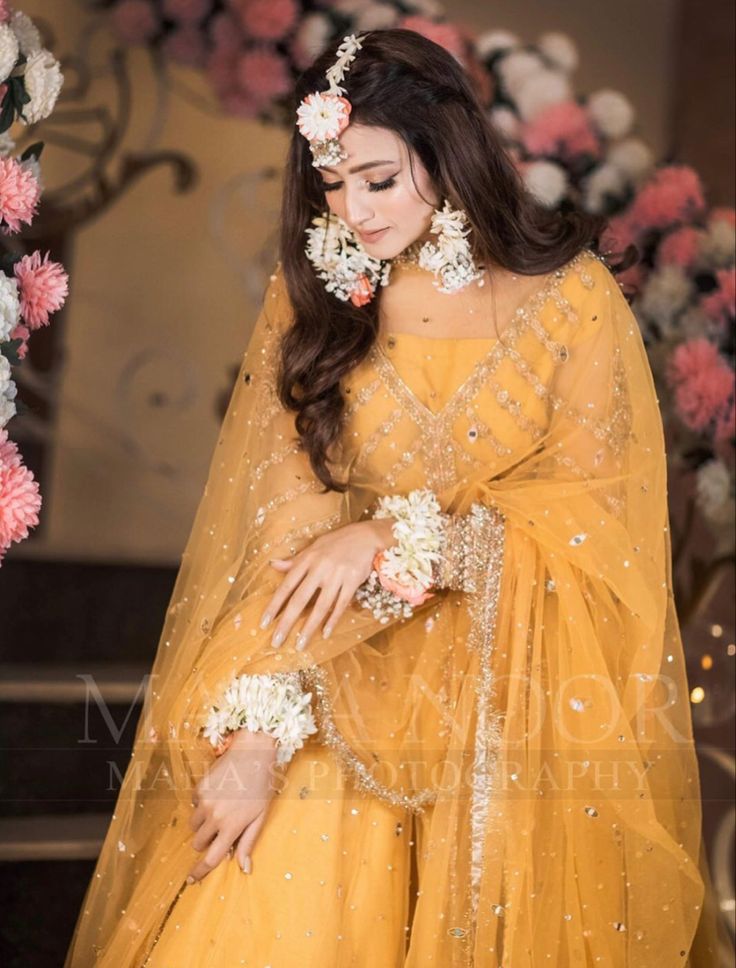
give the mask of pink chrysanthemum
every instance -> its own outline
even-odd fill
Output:
[[[50,313],[57,311],[64,303],[68,290],[68,274],[58,262],[50,261],[48,251],[42,260],[38,250],[29,255],[24,256],[14,265],[14,274],[18,282],[21,314],[28,327],[33,330],[48,324]]]
[[[21,166],[13,157],[0,158],[0,218],[3,222],[2,232],[6,235],[19,231],[23,222],[29,225],[36,213],[40,194],[40,186],[32,172]]]
[[[5,23],[9,21],[11,16],[11,12],[7,0],[0,0],[0,24]]]
[[[200,23],[210,10],[212,4],[210,0],[163,0],[163,11],[166,16],[182,24],[193,25]]]
[[[601,144],[593,128],[587,111],[580,105],[573,101],[565,101],[548,106],[529,122],[521,127],[521,140],[531,155],[558,155],[568,160],[581,155],[587,155],[597,158],[601,152]]]
[[[112,24],[118,35],[125,43],[132,45],[144,44],[157,34],[161,26],[161,22],[156,6],[148,0],[122,0],[112,10]]]
[[[711,424],[721,420],[731,404],[734,391],[734,372],[720,355],[716,346],[702,337],[680,344],[673,352],[668,361],[666,374],[668,382],[674,389],[676,410],[685,425],[691,429],[700,432],[706,430]]]
[[[736,316],[736,269],[732,267],[726,269],[716,270],[716,277],[719,285],[715,290],[702,298],[700,302],[701,307],[708,317],[714,321],[725,324]]]
[[[645,231],[650,228],[663,229],[681,221],[688,222],[703,212],[705,204],[701,183],[697,173],[690,167],[683,165],[673,165],[658,170],[647,184],[642,187],[632,204],[629,216],[641,231]]]
[[[623,252],[630,244],[638,242],[638,234],[635,227],[626,214],[612,216],[601,237],[601,246],[604,251],[615,252]]]
[[[0,428],[0,467],[18,466],[22,463],[17,444],[12,440],[8,436],[7,430]]]
[[[27,326],[20,323],[10,332],[9,340],[15,340],[20,339],[21,341],[16,350],[19,359],[22,360],[26,357],[28,349],[28,340],[30,336],[30,331]]]
[[[214,46],[214,51],[218,54],[223,54],[241,52],[244,45],[244,36],[239,22],[230,14],[226,12],[222,12],[215,15],[209,25],[210,37]]]
[[[456,27],[449,23],[437,23],[420,15],[409,15],[400,20],[396,27],[412,30],[432,41],[442,47],[454,56],[460,63],[464,63],[464,47],[462,37]]]
[[[283,39],[295,25],[299,11],[295,0],[231,0],[231,4],[240,20],[247,35],[258,40],[268,40],[275,41]]]
[[[232,51],[224,49],[214,49],[208,56],[206,64],[206,72],[210,82],[220,98],[224,98],[228,94],[237,89],[237,67],[240,55],[238,51]]]
[[[241,55],[238,60],[237,75],[241,89],[257,103],[264,104],[287,93],[291,87],[291,80],[285,59],[275,52],[267,50],[251,50]]]
[[[682,226],[666,235],[657,250],[656,259],[658,266],[673,265],[688,271],[693,265],[698,255],[699,243],[703,232],[691,226]]]
[[[13,542],[18,542],[28,537],[28,528],[37,525],[39,521],[38,514],[42,501],[37,483],[32,472],[22,464],[12,444],[7,439],[7,433],[3,428],[0,432],[0,566],[5,552]]]

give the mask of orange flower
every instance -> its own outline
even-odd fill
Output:
[[[367,276],[361,275],[357,280],[354,288],[350,296],[350,301],[357,306],[362,306],[369,302],[373,297],[373,291]]]
[[[406,601],[411,605],[415,607],[422,604],[433,596],[433,592],[423,590],[421,586],[407,585],[402,584],[394,579],[385,576],[381,571],[381,565],[383,561],[383,552],[378,552],[374,557],[373,562],[373,566],[377,572],[381,586],[394,594],[399,598]]]

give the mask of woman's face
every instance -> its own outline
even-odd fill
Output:
[[[417,155],[413,154],[414,178],[409,163],[409,149],[403,140],[391,129],[357,124],[348,124],[339,140],[349,157],[335,166],[320,168],[326,200],[331,211],[344,220],[354,232],[369,255],[382,259],[391,259],[413,242],[427,235],[434,210],[439,204],[439,199],[429,176]]]

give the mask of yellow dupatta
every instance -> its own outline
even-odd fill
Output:
[[[700,796],[682,648],[672,595],[664,442],[651,373],[635,319],[607,267],[587,250],[556,272],[502,332],[502,337],[438,415],[423,408],[377,346],[347,380],[343,446],[334,459],[351,484],[346,494],[323,493],[274,390],[280,336],[291,319],[282,275],[274,274],[240,369],[166,617],[131,762],[69,952],[67,967],[94,964],[118,967],[141,964],[176,901],[194,859],[187,822],[193,786],[212,761],[212,748],[197,734],[203,714],[233,674],[298,671],[312,691],[321,735],[357,788],[415,812],[426,822],[423,863],[424,888],[416,906],[406,967],[496,966],[710,964],[688,959],[703,909],[707,873],[700,864]],[[328,641],[316,635],[304,653],[293,649],[297,627],[277,652],[257,621],[280,578],[267,559],[292,555],[320,533],[367,515],[377,495],[431,486],[448,514],[467,514],[475,501],[494,509],[482,579],[474,593],[442,590],[409,620],[380,624],[356,604],[347,610]],[[714,924],[701,922],[700,951],[715,946]]]

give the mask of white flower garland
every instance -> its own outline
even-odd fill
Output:
[[[451,207],[449,200],[446,198],[442,210],[436,210],[431,221],[431,233],[438,236],[437,243],[427,242],[421,247],[418,263],[421,267],[430,271],[435,275],[434,286],[444,293],[453,293],[477,279],[482,279],[483,271],[475,265],[467,238],[470,232],[466,213],[460,209],[456,210]]]
[[[303,746],[303,741],[317,730],[310,704],[312,693],[302,691],[298,673],[276,673],[271,675],[244,675],[234,677],[220,702],[211,708],[203,728],[203,734],[215,748],[224,741],[227,734],[243,728],[253,732],[264,732],[277,740],[276,763],[286,763],[291,759],[295,751]]]
[[[430,590],[436,583],[436,572],[442,560],[446,527],[448,516],[443,513],[433,491],[426,489],[415,489],[405,497],[401,495],[389,495],[379,498],[373,518],[396,518],[392,530],[396,544],[378,554],[374,560],[374,568],[369,577],[358,589],[355,596],[363,607],[371,609],[374,616],[385,624],[391,615],[409,617],[413,614],[413,608],[431,596]]]
[[[387,284],[392,263],[371,256],[365,251],[345,222],[336,215],[329,218],[318,216],[312,220],[312,227],[305,229],[308,240],[305,251],[318,276],[326,283],[325,288],[343,301],[352,301],[358,305],[372,297],[377,286]]]

